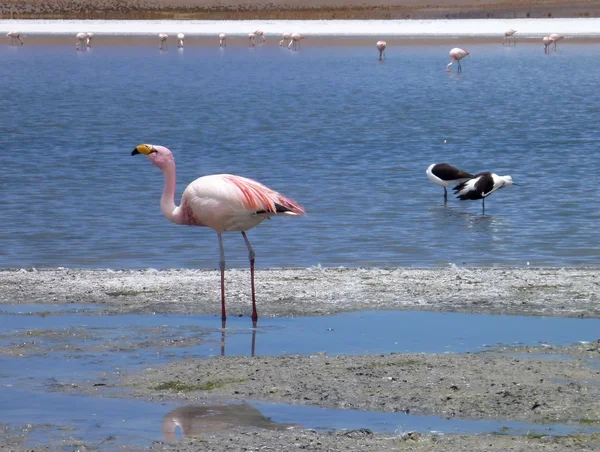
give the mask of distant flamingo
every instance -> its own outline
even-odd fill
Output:
[[[508,44],[510,47],[511,41],[511,37],[515,47],[516,45],[516,37],[514,36],[517,31],[517,30],[510,28],[505,30],[504,34],[505,36],[503,40],[503,46],[508,38]]]
[[[160,40],[160,44],[159,48],[160,50],[164,50],[168,49],[167,41],[168,37],[168,34],[164,33],[160,33],[158,36]]]
[[[87,39],[87,33],[86,33],[81,32],[76,34],[76,40],[77,40],[76,44],[76,48],[79,52],[79,50],[84,50],[84,43]]]
[[[219,43],[220,47],[226,47],[226,40],[227,38],[225,33],[221,33],[219,36]]]
[[[261,29],[259,29],[254,32],[255,37],[256,36],[258,36],[261,38],[261,42],[263,45],[266,41],[266,39],[264,35],[264,31]]]
[[[86,33],[87,38],[86,42],[86,46],[87,48],[91,48],[91,44],[94,37],[94,34],[92,33]]]
[[[287,48],[291,49],[296,50],[300,40],[304,39],[304,36],[303,36],[298,33],[295,32],[291,34],[291,38]]]
[[[290,41],[291,39],[291,33],[287,32],[284,32],[282,37],[284,38],[279,42],[279,45],[280,47],[286,45],[286,41]]]
[[[184,46],[184,41],[185,37],[184,33],[178,33],[177,37],[178,41],[178,48],[183,48]]]
[[[458,63],[458,72],[462,72],[462,66],[461,68],[460,60],[469,55],[469,52],[463,49],[459,48],[453,48],[449,53],[450,59],[451,57],[451,61],[447,66],[447,67],[446,71],[450,72],[451,71],[451,67],[455,61]]]
[[[230,174],[218,174],[201,177],[190,183],[184,191],[179,206],[175,205],[174,199],[176,183],[176,171],[174,157],[167,147],[139,144],[130,155],[142,154],[147,156],[153,165],[157,166],[163,172],[165,184],[161,200],[161,211],[166,218],[177,224],[209,227],[217,232],[220,252],[222,320],[226,321],[225,294],[225,258],[222,237],[222,232],[241,232],[249,252],[252,300],[252,320],[256,323],[257,317],[254,278],[255,254],[245,233],[271,216],[285,215],[292,216],[304,215],[305,211],[295,202],[274,191],[254,180]]]
[[[254,33],[250,33],[248,36],[249,42],[249,46],[254,47],[256,44],[255,39],[255,35]]]
[[[6,36],[11,38],[11,45],[16,45],[17,42],[20,42],[20,45],[23,45],[24,43],[23,39],[20,37],[20,33],[17,31],[9,31]]]
[[[544,48],[544,53],[547,54],[549,53],[549,47],[554,41],[553,37],[547,36],[543,38]]]
[[[385,41],[381,40],[377,42],[376,46],[379,51],[379,60],[382,61],[383,59],[383,54],[386,48],[387,44]]]
[[[550,35],[550,38],[552,38],[554,43],[554,49],[556,52],[556,47],[557,41],[558,41],[564,38],[564,36],[556,33],[554,33]]]

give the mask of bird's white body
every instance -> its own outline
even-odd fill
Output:
[[[290,37],[290,41],[287,48],[296,50],[300,40],[304,39],[304,37],[300,34],[295,32],[293,33],[292,33]]]
[[[387,45],[386,41],[381,40],[376,43],[376,46],[379,51],[379,60],[383,60],[383,54],[385,50]]]
[[[564,36],[556,33],[553,33],[548,37],[552,38],[554,45],[554,50],[556,50],[556,46],[557,42],[558,41],[564,38]]]
[[[160,47],[159,45],[160,50],[164,50],[168,48],[167,44],[168,34],[164,33],[160,33],[158,36],[160,40]]]
[[[226,41],[227,37],[225,33],[221,33],[219,36],[219,43],[220,47],[226,47]]]
[[[432,164],[427,168],[426,173],[429,180],[433,183],[440,186],[446,188],[452,185],[456,185],[462,182],[469,180],[472,176],[467,174],[464,175],[467,177],[459,177],[463,172],[457,169],[452,167],[456,172],[454,176],[450,179],[441,178],[437,176],[434,172],[435,167],[441,164]]]
[[[279,46],[282,46],[286,44],[286,42],[291,40],[291,33],[289,32],[284,32],[282,36],[283,39],[279,42]]]
[[[485,199],[495,192],[502,188],[514,185],[513,181],[511,176],[502,176],[489,172],[485,172],[474,175],[474,177],[460,184],[453,189],[457,197],[461,200],[482,200],[482,208],[485,213]]]
[[[254,32],[254,35],[260,37],[261,43],[265,43],[266,39],[265,34],[264,36],[264,31],[261,29],[259,29]]]
[[[178,46],[179,48],[183,48],[184,46],[184,41],[185,37],[184,33],[178,33],[177,37],[178,41]]]
[[[461,72],[462,70],[461,66],[460,61],[461,60],[470,54],[469,52],[461,48],[453,48],[449,53],[449,54],[451,60],[446,69],[449,73],[450,69],[455,61],[458,65],[458,72]]]
[[[91,46],[92,41],[94,37],[94,34],[92,33],[86,33],[86,47],[90,48]]]
[[[81,32],[76,34],[76,48],[77,50],[81,50],[87,40],[87,33]]]
[[[543,36],[544,50],[545,53],[549,53],[549,47],[554,41],[552,37],[548,36],[544,37]]]
[[[508,42],[509,46],[511,42],[511,37],[513,42],[516,46],[516,37],[514,36],[517,31],[517,30],[510,28],[509,28],[504,31],[504,35],[503,44],[504,46],[506,41],[508,38]]]
[[[22,46],[24,44],[23,40],[20,36],[20,32],[16,31],[9,31],[6,36],[11,38],[11,44],[15,44],[19,41]]]

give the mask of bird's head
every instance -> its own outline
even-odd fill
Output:
[[[149,144],[139,144],[131,153],[132,156],[139,154],[147,155],[152,164],[164,170],[166,167],[174,165],[174,159],[172,154],[168,148],[161,146],[156,146]]]
[[[518,185],[514,183],[511,176],[507,175],[508,176],[502,176],[503,182],[503,186],[509,187],[507,186]]]

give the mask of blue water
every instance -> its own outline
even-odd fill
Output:
[[[100,47],[79,55],[71,46],[0,46],[0,153],[0,267],[156,267],[217,268],[219,247],[213,231],[170,224],[159,211],[163,175],[140,156],[130,157],[131,150],[139,143],[162,144],[173,150],[178,164],[178,195],[191,180],[205,174],[228,172],[255,178],[302,203],[309,215],[304,218],[276,218],[249,232],[259,267],[300,266],[435,266],[451,264],[481,266],[524,265],[597,265],[600,241],[597,161],[600,105],[596,94],[600,79],[600,46],[592,44],[563,45],[548,57],[539,45],[471,45],[460,76],[444,72],[449,46],[389,47],[386,61],[379,64],[375,47],[311,47],[307,41],[300,53],[269,46],[254,49],[195,47],[159,53],[156,47]],[[444,206],[441,188],[431,184],[423,173],[430,163],[446,161],[472,172],[487,170],[509,175],[522,186],[505,188],[489,198],[483,216],[480,202],[451,200]],[[245,245],[238,233],[225,236],[226,261],[230,267],[247,267]]]

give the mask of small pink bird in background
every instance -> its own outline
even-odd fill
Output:
[[[178,33],[177,37],[178,41],[178,48],[183,48],[184,46],[184,41],[185,37],[184,33]]]
[[[84,50],[85,44],[84,44],[87,39],[87,33],[86,33],[81,32],[76,34],[76,50]]]
[[[556,47],[557,41],[558,41],[564,38],[564,36],[556,33],[552,33],[550,36],[550,38],[552,38],[554,43],[554,47],[553,47],[556,52]]]
[[[262,29],[259,29],[254,32],[254,35],[260,37],[261,39],[261,44],[263,44],[266,42],[266,38]]]
[[[86,47],[89,48],[91,47],[91,44],[94,37],[94,34],[92,33],[86,33],[86,38],[87,36],[86,43]]]
[[[219,46],[222,47],[226,47],[226,40],[227,38],[225,33],[221,33],[219,36]]]
[[[301,216],[305,214],[305,210],[292,200],[251,179],[229,174],[220,174],[201,177],[190,183],[184,191],[180,205],[176,206],[174,200],[176,181],[176,170],[174,158],[170,150],[165,147],[146,144],[140,144],[132,151],[131,155],[143,154],[164,173],[165,184],[161,199],[161,211],[166,218],[177,224],[209,227],[217,231],[220,253],[222,320],[226,321],[225,294],[225,258],[222,237],[222,232],[241,232],[249,252],[252,299],[252,319],[255,323],[258,318],[256,307],[254,276],[255,254],[245,233],[271,216]]]
[[[6,36],[11,38],[11,45],[16,45],[18,41],[19,43],[20,41],[20,45],[23,45],[24,43],[23,39],[20,36],[20,32],[16,31],[9,31]]]
[[[282,36],[283,39],[279,42],[279,45],[280,47],[286,45],[286,41],[290,41],[291,39],[291,33],[289,32],[284,32]]]
[[[549,53],[549,47],[554,41],[553,37],[547,36],[543,38],[544,48],[544,53],[547,54]]]
[[[249,41],[249,45],[250,47],[254,47],[256,44],[255,39],[255,35],[254,33],[250,33],[248,36]]]
[[[299,42],[301,40],[305,37],[298,33],[294,32],[295,33],[292,33],[290,38],[291,38],[289,43],[288,46],[289,49],[297,50],[297,47],[300,45]]]
[[[449,72],[451,71],[451,67],[455,61],[458,63],[458,72],[462,72],[462,66],[461,68],[460,60],[469,55],[469,52],[463,49],[459,48],[453,48],[449,53],[450,59],[451,57],[451,61],[447,66],[446,71]]]
[[[503,45],[507,44],[506,43],[507,38],[508,40],[508,44],[510,47],[511,43],[511,38],[514,45],[516,46],[516,37],[514,36],[517,31],[517,30],[510,28],[505,30],[504,34],[505,36],[503,40]]]
[[[159,48],[160,50],[164,50],[168,49],[167,41],[168,37],[168,34],[164,33],[160,33],[158,36],[160,40],[160,44]]]
[[[377,42],[376,46],[379,51],[379,60],[382,61],[383,59],[383,55],[386,48],[387,44],[385,41],[381,40]]]

